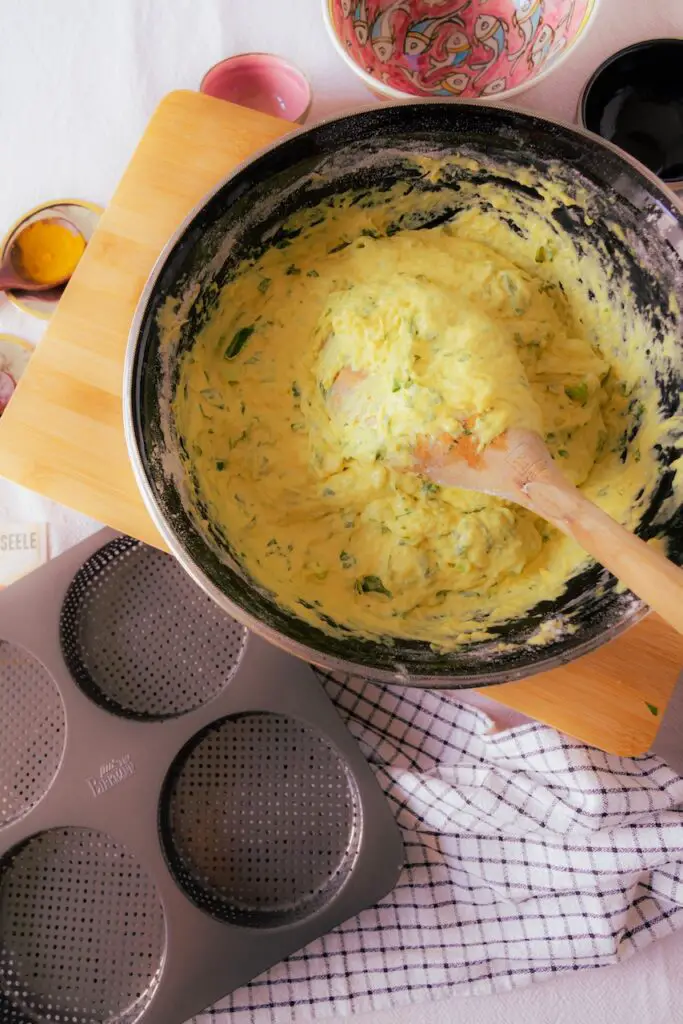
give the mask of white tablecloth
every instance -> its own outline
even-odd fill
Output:
[[[0,232],[28,208],[50,198],[78,197],[104,203],[108,200],[156,104],[169,90],[196,87],[204,71],[223,56],[242,51],[273,51],[294,60],[309,76],[315,92],[309,121],[373,102],[371,96],[339,59],[325,36],[317,0],[92,0],[21,0],[21,4],[4,0],[0,5],[0,153],[2,164],[0,199]],[[577,975],[508,995],[464,1000],[453,998],[423,1007],[377,1013],[354,1019],[379,1024],[413,1024],[416,1020],[439,1024],[461,1019],[470,1024],[517,1024],[569,1024],[590,1019],[602,1024],[658,1024],[679,1019],[683,1002],[683,932],[658,943],[623,966]],[[683,35],[683,0],[602,0],[598,22],[573,56],[541,85],[517,98],[517,104],[573,120],[581,85],[604,57],[635,39]],[[94,529],[94,524],[0,480],[0,519],[49,520],[54,554]],[[20,313],[0,297],[0,330],[38,341],[45,325]],[[268,1014],[257,1016],[256,1024],[266,1023]]]

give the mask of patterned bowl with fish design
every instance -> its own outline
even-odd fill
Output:
[[[392,99],[414,96],[472,99],[507,98],[538,82],[563,61],[594,19],[599,0],[323,0],[324,19],[333,42],[341,56],[375,93]]]

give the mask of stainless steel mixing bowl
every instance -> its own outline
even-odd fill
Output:
[[[628,289],[651,328],[651,353],[669,330],[680,330],[673,294],[683,306],[683,215],[674,198],[651,173],[604,141],[578,129],[510,109],[472,104],[421,102],[387,106],[359,112],[292,134],[240,167],[195,209],[165,248],[142,295],[130,336],[124,380],[125,425],[131,458],[143,498],[166,543],[188,572],[222,607],[269,640],[321,666],[419,686],[465,687],[492,684],[527,676],[571,660],[601,645],[641,618],[646,610],[632,594],[620,591],[611,575],[595,564],[574,575],[559,599],[538,604],[525,617],[491,629],[494,638],[446,654],[413,640],[362,641],[341,628],[332,633],[313,626],[279,606],[242,571],[229,540],[209,517],[200,495],[188,502],[194,481],[178,472],[180,440],[174,430],[171,403],[178,379],[178,361],[215,307],[218,291],[245,255],[257,256],[272,244],[288,244],[280,228],[285,217],[330,195],[354,188],[385,189],[408,177],[415,190],[433,186],[420,179],[406,154],[478,154],[488,170],[469,171],[470,179],[514,190],[532,208],[539,198],[508,175],[510,166],[530,168],[540,179],[553,173],[570,197],[581,187],[589,206],[560,205],[550,214],[581,253],[589,253],[611,267],[615,302],[621,289]],[[659,482],[654,494],[639,507],[639,535],[667,537],[670,556],[680,564],[683,557],[683,513],[672,498],[680,438],[673,432],[670,443],[658,450]],[[661,409],[667,417],[678,414],[683,376],[683,349],[676,351],[657,376]],[[159,313],[173,299],[183,305],[183,325],[171,333],[160,325]],[[563,626],[546,646],[529,645],[528,640],[549,619]],[[457,209],[458,189],[451,183],[452,203]]]

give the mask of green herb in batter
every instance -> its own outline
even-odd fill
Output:
[[[659,715],[659,708],[655,705],[646,701],[646,705],[651,714],[655,717]]]
[[[580,402],[582,406],[587,403],[589,396],[588,386],[586,382],[584,381],[576,385],[566,385],[564,389],[565,393],[570,400]]]
[[[301,269],[293,264],[287,268],[285,272],[287,276],[297,276],[301,274]]]
[[[220,410],[224,410],[224,405],[222,401],[222,394],[218,389],[209,388],[201,390],[200,395],[209,402],[209,404]]]
[[[634,399],[629,403],[628,412],[633,416],[635,423],[639,425],[645,413],[645,407],[642,401],[636,400]]]
[[[327,250],[328,254],[332,254],[341,251],[347,247],[352,243],[349,241],[343,241],[332,247]]]
[[[379,593],[391,599],[392,593],[385,587],[382,581],[378,576],[372,575],[368,575],[358,578],[355,582],[355,589],[359,594],[366,593]]]
[[[619,437],[616,446],[612,448],[612,452],[619,454],[623,461],[625,460],[628,446],[628,432],[624,430]]]
[[[317,278],[320,276],[318,271],[314,269],[310,269],[312,270],[307,271],[307,276],[313,278]]]
[[[343,568],[346,569],[353,567],[356,563],[356,558],[344,550],[342,550],[339,557]]]
[[[244,430],[235,438],[228,441],[229,449],[232,450],[240,443],[247,439],[248,434],[246,430]]]
[[[263,277],[258,286],[259,292],[263,294],[267,291],[271,283],[271,278]]]
[[[224,354],[224,358],[229,359],[234,359],[240,353],[251,336],[254,332],[255,328],[253,324],[241,328],[237,330],[232,339]]]
[[[225,461],[221,460],[216,460],[215,465],[216,470],[220,472],[224,470],[226,465]]]
[[[501,272],[500,277],[500,282],[507,293],[510,299],[514,315],[519,316],[523,315],[527,310],[529,303],[523,294],[520,288],[520,283],[514,276],[507,272]]]
[[[567,458],[569,457],[569,453],[566,449],[562,448],[563,449],[558,449],[557,455],[563,458]]]

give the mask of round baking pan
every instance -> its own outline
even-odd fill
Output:
[[[0,640],[0,828],[16,821],[33,809],[48,791],[61,763],[66,735],[65,714],[61,696],[48,670],[28,652],[18,646]]]
[[[27,1024],[31,1022],[62,1022],[66,1024],[135,1024],[152,999],[160,979],[166,942],[164,913],[157,890],[133,854],[102,832],[82,828],[66,827],[39,833],[12,851],[0,863],[0,1020],[5,1024]]]
[[[185,747],[170,770],[161,804],[161,831],[167,858],[177,883],[197,906],[223,921],[247,927],[271,927],[289,924],[312,914],[334,899],[353,869],[360,842],[360,811],[356,787],[345,761],[321,733],[296,718],[272,713],[254,712],[237,715],[212,724]]]
[[[175,717],[204,705],[224,689],[237,669],[246,643],[246,629],[223,613],[194,583],[170,556],[124,536],[109,543],[88,560],[71,583],[62,608],[60,626],[62,651],[73,678],[97,704],[122,716],[147,720]]]

